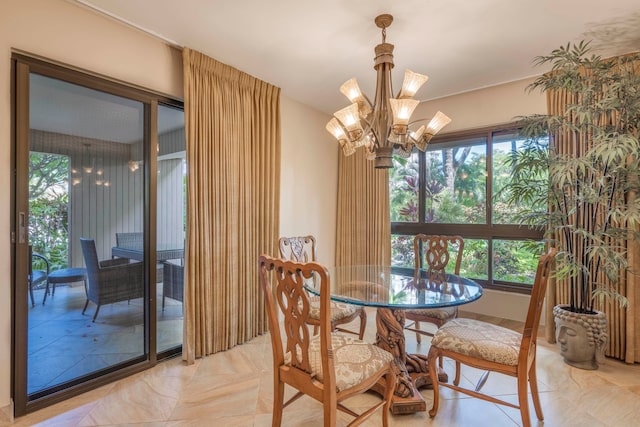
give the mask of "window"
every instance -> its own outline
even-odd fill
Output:
[[[447,135],[433,140],[425,153],[415,150],[409,158],[394,158],[394,168],[390,170],[390,208],[392,239],[392,265],[400,267],[414,267],[413,236],[419,233],[430,234],[461,235],[465,240],[461,271],[462,275],[475,279],[485,287],[527,293],[533,283],[537,260],[543,248],[541,230],[534,230],[517,224],[517,208],[508,207],[505,202],[509,179],[509,160],[524,143],[518,138],[514,128],[505,130],[489,129]]]

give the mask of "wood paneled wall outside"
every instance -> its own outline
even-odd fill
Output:
[[[30,151],[56,154],[68,156],[70,161],[69,194],[69,267],[83,267],[84,261],[79,242],[80,237],[95,238],[99,259],[111,258],[111,248],[116,245],[115,232],[143,232],[143,165],[131,172],[129,160],[141,160],[142,142],[127,144],[36,130],[30,130]],[[157,234],[157,244],[184,243],[184,211],[183,160],[179,158],[158,161]],[[159,136],[160,151],[167,154],[177,150],[184,151],[184,129],[179,129]],[[83,169],[87,166],[93,167],[93,172],[87,173]],[[98,169],[102,169],[102,175],[95,174]]]
[[[133,172],[127,166],[136,144],[125,144],[35,130],[30,130],[30,150],[69,156],[70,163],[69,222],[69,266],[82,267],[84,262],[79,241],[80,237],[95,238],[99,259],[107,259],[111,257],[111,247],[115,245],[115,232],[143,231],[143,168]],[[93,167],[93,172],[87,173],[82,169],[87,166]],[[103,173],[100,177],[95,172],[102,168]],[[80,179],[74,185],[74,179]]]
[[[183,159],[158,160],[157,223],[157,232],[156,241],[158,246],[167,245],[183,244],[185,236],[184,229],[184,205],[185,201],[183,183]]]
[[[182,128],[176,129],[169,131],[163,133],[158,136],[159,142],[159,148],[158,155],[161,157],[169,154],[178,153],[183,153],[186,151],[185,130],[183,126]]]

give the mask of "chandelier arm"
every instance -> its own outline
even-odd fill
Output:
[[[374,123],[367,120],[361,117],[361,121],[365,123],[367,127],[363,126],[364,131],[363,134],[366,137],[370,132],[373,136],[373,144],[377,146],[379,145],[379,136],[375,128]]]
[[[374,105],[366,94],[362,92],[362,96],[367,103],[371,110],[372,111],[373,111],[375,106]]]
[[[408,126],[410,126],[417,123],[422,122],[427,122],[431,120],[433,118],[418,118],[420,119],[413,120],[408,123]]]

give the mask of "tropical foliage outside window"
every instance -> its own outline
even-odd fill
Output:
[[[390,170],[390,213],[392,224],[392,262],[394,266],[414,267],[413,236],[418,233],[433,234],[459,234],[466,240],[460,274],[479,280],[485,286],[511,290],[527,291],[533,282],[537,260],[542,250],[542,231],[523,228],[515,224],[517,208],[507,208],[505,191],[510,179],[509,159],[522,147],[523,141],[518,140],[515,130],[499,131],[490,129],[458,136],[452,135],[434,140],[425,153],[415,152],[408,158],[394,158],[394,168]]]
[[[69,157],[55,154],[31,152],[29,160],[29,242],[35,252],[42,254],[49,260],[52,270],[55,270],[68,267],[68,223],[69,187]],[[35,264],[38,261],[34,259],[34,268],[44,268]]]

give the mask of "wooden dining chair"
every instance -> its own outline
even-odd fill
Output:
[[[457,236],[431,235],[418,234],[414,238],[414,279],[417,283],[421,268],[426,269],[427,276],[444,275],[449,262],[453,257],[454,263],[453,274],[459,275],[464,245],[463,237]],[[417,342],[421,344],[421,335],[434,336],[431,332],[421,329],[421,322],[434,324],[438,328],[448,321],[457,317],[457,306],[437,309],[411,309],[405,311],[406,320],[413,322],[404,327],[416,333]],[[422,245],[422,256],[420,249]]]
[[[429,370],[434,392],[433,405],[429,413],[432,418],[437,414],[439,401],[439,387],[446,387],[491,402],[519,409],[524,427],[530,426],[527,390],[529,385],[537,418],[543,421],[543,415],[539,399],[536,374],[536,342],[543,302],[552,263],[556,250],[551,248],[547,253],[541,256],[539,260],[524,328],[522,334],[496,325],[477,320],[460,318],[452,320],[441,327],[433,337],[428,355]],[[453,359],[456,363],[457,368],[462,364],[486,371],[475,390],[467,389],[459,386],[460,378],[460,370],[456,368],[456,374],[453,384],[439,383],[435,363],[436,358],[444,356]],[[497,372],[517,378],[518,405],[481,393],[480,390],[489,372]]]
[[[315,262],[301,263],[273,258],[263,255],[258,260],[260,281],[263,290],[269,323],[273,353],[274,393],[272,426],[280,426],[284,408],[302,396],[307,395],[322,403],[324,416],[324,426],[336,426],[337,409],[356,417],[349,425],[358,425],[382,407],[382,425],[387,427],[389,409],[396,382],[393,366],[394,356],[381,348],[346,335],[333,333],[330,318],[330,284],[329,273],[325,267]],[[383,376],[385,380],[385,393],[382,400],[359,415],[342,404],[344,400],[371,389]],[[313,278],[320,284],[319,308],[320,314],[319,334],[311,336],[305,322],[311,307],[311,302],[303,287],[306,280]],[[297,393],[285,403],[283,397],[285,384],[297,389]],[[282,313],[284,336],[281,332],[278,311]]]
[[[331,322],[332,330],[337,330],[358,335],[359,339],[362,340],[365,332],[367,317],[364,307],[339,302],[331,301]],[[316,248],[316,241],[314,237],[310,236],[288,237],[280,237],[279,242],[280,257],[284,259],[299,262],[306,262],[317,261]],[[319,299],[315,296],[310,296],[311,306],[307,323],[314,327],[314,334],[318,333],[320,321]],[[338,326],[349,323],[359,317],[360,319],[360,326],[358,332],[354,331]]]

